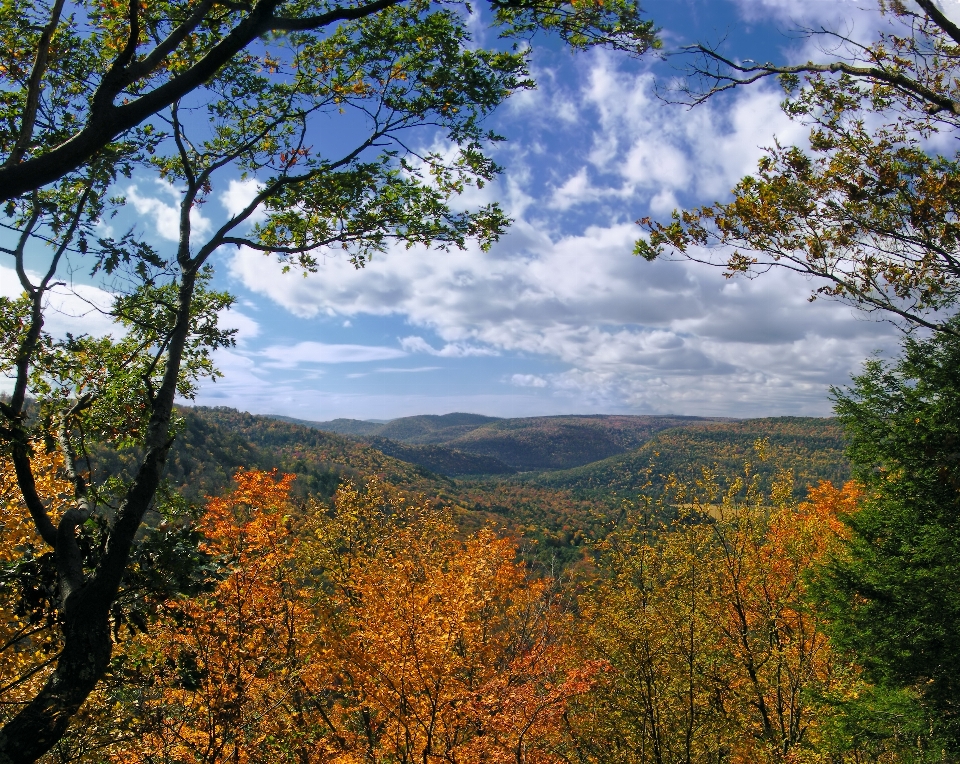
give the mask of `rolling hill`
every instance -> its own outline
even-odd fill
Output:
[[[688,481],[696,480],[702,468],[716,466],[721,474],[733,477],[741,473],[744,460],[754,462],[753,443],[761,436],[770,442],[771,460],[756,467],[767,485],[779,465],[794,471],[800,496],[808,485],[826,478],[840,483],[849,476],[842,435],[836,420],[788,417],[734,421],[675,417],[541,417],[525,419],[465,419],[471,415],[416,418],[393,429],[414,438],[445,436],[446,444],[406,443],[373,435],[344,435],[293,422],[221,408],[179,408],[184,425],[172,448],[165,476],[172,487],[194,503],[228,490],[237,468],[278,470],[297,474],[294,490],[297,499],[327,501],[346,479],[361,483],[377,474],[405,495],[449,507],[463,529],[474,529],[490,523],[522,539],[526,556],[545,564],[568,564],[584,557],[586,540],[605,537],[621,513],[621,499],[633,497],[643,489],[658,490],[667,474],[674,473]],[[129,459],[121,452],[97,451],[93,462],[97,473],[122,473]],[[518,472],[517,465],[573,465],[598,454],[604,457],[570,468]]]
[[[781,468],[793,471],[797,493],[802,495],[808,486],[825,479],[840,484],[850,478],[850,468],[844,453],[845,444],[840,426],[835,419],[788,417],[693,423],[686,426],[656,433],[638,449],[574,469],[546,472],[529,477],[530,481],[546,487],[570,489],[580,496],[633,496],[650,483],[655,487],[662,486],[667,475],[673,474],[689,483],[700,477],[704,467],[715,468],[719,475],[734,478],[742,473],[744,463],[749,461],[768,487],[774,474]],[[753,445],[761,437],[769,442],[769,459],[759,463]]]
[[[380,449],[447,475],[482,474],[487,463],[492,474],[503,474],[510,471],[535,471],[576,467],[629,451],[646,443],[655,432],[712,420],[696,417],[629,416],[623,415],[561,416],[502,419],[471,414],[454,413],[445,415],[405,417],[382,424],[359,420],[340,419],[327,422],[297,422],[303,425],[362,439]],[[495,461],[469,461],[467,453]],[[435,446],[431,449],[415,450],[406,449],[402,446]]]

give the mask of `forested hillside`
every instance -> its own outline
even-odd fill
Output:
[[[661,486],[670,473],[690,482],[699,478],[704,468],[714,468],[722,475],[738,475],[747,461],[764,477],[765,486],[782,468],[793,472],[799,494],[825,479],[841,485],[850,475],[841,429],[834,419],[790,417],[712,421],[692,418],[648,417],[552,417],[504,420],[486,424],[452,438],[450,442],[485,444],[501,453],[515,449],[518,461],[523,461],[522,446],[529,442],[533,459],[563,463],[567,459],[582,458],[600,443],[639,444],[631,450],[571,469],[546,469],[513,476],[517,469],[499,458],[438,445],[404,443],[383,437],[352,438],[285,420],[239,412],[231,408],[182,408],[185,430],[175,443],[168,470],[169,477],[188,498],[195,499],[224,490],[237,467],[279,470],[296,473],[295,495],[329,497],[342,479],[375,474],[405,489],[431,494],[469,489],[470,498],[462,503],[477,507],[477,492],[499,492],[501,484],[522,482],[542,489],[568,491],[607,504],[642,491],[646,485]],[[442,417],[412,417],[393,431],[413,431],[418,423],[446,420],[450,429],[460,429],[468,415]],[[767,441],[767,460],[759,462],[753,448],[758,439]],[[577,451],[577,435],[591,438]],[[679,420],[684,426],[662,429],[662,425]],[[436,436],[445,428],[437,426],[433,431]]]
[[[850,477],[850,467],[844,453],[845,444],[839,423],[835,419],[779,417],[750,420],[696,423],[658,433],[636,450],[574,469],[541,473],[529,478],[540,485],[575,490],[578,494],[608,497],[612,495],[629,496],[642,490],[649,483],[655,487],[662,486],[666,477],[672,474],[688,482],[701,478],[703,468],[715,469],[720,476],[737,476],[748,461],[763,478],[764,487],[768,490],[773,476],[782,469],[792,472],[798,494],[803,495],[808,487],[826,479],[840,486]],[[756,457],[754,445],[759,438],[768,441],[768,458],[761,463]]]
[[[382,424],[360,420],[340,419],[327,422],[296,422],[322,430],[359,437],[386,450],[393,449],[398,458],[406,458],[447,474],[470,474],[565,469],[587,464],[637,448],[649,440],[655,432],[711,420],[698,417],[679,417],[610,415],[534,417],[503,419],[471,414],[454,413],[440,416],[427,415],[401,418]],[[399,444],[411,446],[440,446],[453,451],[498,460],[503,466],[490,462],[491,470],[483,469],[484,462],[471,462],[462,456],[454,457],[437,450],[412,451],[403,449]],[[437,466],[428,466],[427,459]]]
[[[570,563],[582,558],[586,540],[604,538],[621,515],[621,501],[646,490],[656,492],[670,473],[693,482],[705,467],[716,467],[723,477],[741,474],[744,462],[753,462],[767,489],[774,474],[781,468],[793,471],[798,498],[821,479],[840,484],[850,475],[839,427],[833,419],[795,418],[714,421],[668,417],[552,417],[493,421],[476,426],[467,415],[410,418],[392,431],[432,430],[436,438],[446,429],[474,428],[451,439],[457,442],[493,443],[507,451],[531,442],[531,452],[558,462],[586,454],[600,443],[640,444],[638,448],[573,469],[522,473],[497,458],[432,444],[408,444],[381,437],[348,437],[289,421],[222,408],[181,408],[184,430],[174,443],[166,474],[172,486],[191,502],[228,491],[237,468],[281,471],[297,475],[290,490],[301,502],[312,497],[326,502],[345,480],[363,484],[375,475],[410,496],[420,496],[453,510],[462,528],[475,530],[490,522],[524,541],[525,549],[544,562]],[[120,469],[123,459],[114,452],[97,452],[96,467],[103,471]],[[769,459],[758,463],[753,445],[760,438],[768,440]],[[578,434],[592,438],[577,452]],[[657,430],[677,420],[684,426]]]
[[[229,408],[181,407],[184,429],[173,445],[166,474],[171,486],[193,503],[229,491],[236,469],[276,470],[297,475],[291,486],[291,494],[300,501],[313,498],[328,502],[338,487],[349,481],[360,485],[375,477],[390,484],[405,495],[450,508],[463,530],[476,530],[490,523],[511,535],[524,538],[524,551],[546,563],[557,561],[566,564],[580,559],[585,540],[605,536],[617,511],[602,497],[575,497],[571,490],[534,485],[520,485],[489,478],[482,480],[452,479],[353,439],[270,417],[252,415]],[[449,467],[449,459],[460,459],[458,467],[483,465],[492,474],[495,466],[508,473],[513,470],[490,458],[456,452],[436,446],[402,446],[407,455],[433,456]],[[123,471],[124,456],[106,450],[96,452],[96,469]],[[399,444],[385,441],[392,451]]]

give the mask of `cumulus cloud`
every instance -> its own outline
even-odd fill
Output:
[[[138,214],[151,219],[159,236],[170,241],[179,241],[179,228],[180,214],[179,205],[180,193],[174,186],[158,179],[156,184],[158,192],[172,199],[170,203],[164,201],[160,197],[142,193],[136,183],[126,188],[126,200],[131,203]],[[212,230],[211,220],[204,216],[198,208],[194,207],[191,211],[190,216],[192,233],[200,238]]]
[[[252,202],[261,189],[261,184],[254,179],[233,179],[229,181],[227,188],[220,196],[220,202],[231,217],[238,215]],[[247,221],[253,223],[262,221],[265,217],[263,210],[259,208]]]
[[[733,98],[708,102],[701,107],[691,110],[664,103],[655,94],[654,74],[637,74],[618,68],[616,59],[608,55],[598,55],[589,71],[582,93],[584,103],[596,111],[598,124],[593,136],[589,158],[596,171],[619,176],[623,185],[622,193],[648,191],[648,198],[656,199],[654,212],[661,215],[674,202],[672,196],[680,192],[693,193],[709,201],[726,193],[740,177],[753,171],[764,147],[772,145],[774,137],[785,143],[803,143],[808,128],[788,119],[779,108],[783,95],[772,83],[742,89]]]
[[[246,345],[248,341],[259,336],[261,332],[261,328],[258,322],[244,313],[234,308],[221,311],[218,317],[218,324],[221,329],[233,329],[237,331],[234,337],[238,345],[242,346]]]
[[[425,353],[434,356],[456,358],[474,356],[483,356],[498,355],[497,351],[488,347],[480,347],[458,342],[448,343],[441,348],[435,348],[420,336],[410,336],[400,339],[401,347],[409,353]]]
[[[691,112],[656,99],[650,73],[625,70],[612,56],[600,54],[579,58],[578,79],[555,83],[508,110],[508,120],[542,119],[545,104],[562,103],[576,111],[508,152],[507,177],[481,191],[472,190],[464,203],[477,204],[499,198],[516,223],[488,253],[475,247],[443,253],[395,247],[357,272],[345,257],[334,252],[321,259],[320,273],[305,279],[281,273],[281,267],[259,253],[242,249],[230,254],[230,271],[240,283],[301,317],[336,316],[342,321],[361,316],[395,317],[423,330],[400,339],[400,352],[450,358],[509,353],[561,364],[567,369],[554,374],[516,374],[500,378],[565,410],[626,410],[713,414],[828,413],[827,385],[844,383],[871,351],[895,347],[897,335],[889,326],[869,321],[842,304],[806,301],[813,284],[777,270],[755,280],[725,280],[717,269],[688,262],[645,262],[629,255],[640,230],[632,221],[645,214],[665,215],[676,206],[724,199],[740,177],[754,170],[765,145],[804,142],[807,128],[789,121],[778,108],[782,95],[772,85],[748,88]]]
[[[513,374],[510,378],[510,384],[519,387],[545,388],[548,384],[547,380],[532,374]]]
[[[423,367],[406,368],[388,367],[377,368],[375,373],[421,373],[439,370],[442,367],[432,366],[425,366]]]
[[[92,285],[78,284],[69,285],[59,284],[48,293],[45,306],[45,330],[55,337],[62,338],[68,333],[75,335],[84,334],[99,337],[109,335],[120,336],[123,331],[108,314],[114,301],[114,294]],[[0,265],[0,296],[15,299],[23,293],[16,270]],[[28,276],[35,285],[42,279],[38,273],[28,272]]]

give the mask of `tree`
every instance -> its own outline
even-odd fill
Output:
[[[399,0],[384,0],[344,5],[315,2],[284,3],[279,0],[233,3],[210,0],[153,3],[113,2],[91,5],[56,0],[39,3],[14,0],[2,8],[4,99],[0,153],[5,157],[0,172],[0,201],[14,199],[58,181],[132,138],[156,115],[197,91],[249,56],[259,57],[267,67],[290,38],[308,37],[318,42],[347,23],[374,16],[385,10],[405,5]],[[542,29],[554,30],[576,48],[604,42],[640,54],[653,42],[653,24],[637,19],[638,6],[628,1],[574,4],[531,1],[491,3],[497,25],[512,34],[529,34]]]
[[[227,571],[208,593],[171,600],[151,629],[126,642],[112,672],[130,676],[124,683],[99,689],[104,749],[91,759],[140,762],[317,762],[457,760],[501,762],[555,762],[567,702],[590,687],[596,664],[573,666],[565,633],[570,621],[557,606],[552,582],[534,579],[517,559],[515,544],[482,530],[463,539],[444,511],[407,500],[373,478],[364,491],[347,484],[336,494],[333,510],[315,503],[297,508],[288,503],[290,476],[240,471],[234,493],[211,501],[200,523],[205,534],[204,550]]]
[[[112,760],[128,762],[262,762],[303,761],[315,744],[303,678],[313,668],[308,636],[312,618],[305,574],[297,564],[299,543],[288,495],[293,476],[241,471],[235,476],[237,487],[228,495],[210,500],[197,526],[204,537],[201,549],[226,572],[212,589],[197,596],[171,600],[158,620],[126,645],[114,671],[129,678],[106,695],[105,708],[122,707],[121,721],[104,736],[122,738],[106,748]],[[118,735],[116,727],[132,734]]]
[[[363,492],[349,485],[339,491],[334,516],[318,518],[312,559],[321,571],[323,585],[318,591],[317,653],[328,676],[328,744],[348,761],[396,762],[419,761],[478,761],[523,764],[559,764],[558,747],[568,702],[588,689],[599,666],[594,661],[574,665],[565,636],[569,624],[550,581],[534,578],[517,559],[516,544],[485,529],[462,539],[446,512],[384,496],[383,487],[374,482]]]
[[[871,360],[849,390],[834,390],[837,414],[850,436],[850,451],[857,477],[864,486],[864,506],[844,516],[851,533],[842,552],[830,562],[819,585],[819,596],[836,642],[856,655],[874,684],[889,690],[908,690],[919,697],[930,728],[945,738],[951,756],[960,750],[960,712],[957,702],[960,661],[960,600],[955,589],[960,570],[960,372],[960,346],[954,329],[923,341],[907,338],[902,359],[892,364]]]
[[[840,299],[906,324],[954,334],[958,327],[947,320],[960,301],[960,215],[960,154],[939,147],[960,128],[960,28],[948,19],[931,0],[917,0],[916,6],[896,1],[879,3],[889,27],[869,46],[837,32],[809,31],[841,54],[838,61],[787,66],[739,62],[706,45],[695,46],[694,80],[685,89],[686,98],[694,104],[736,87],[777,76],[788,97],[782,107],[790,117],[811,125],[809,149],[775,144],[760,161],[756,175],[743,178],[733,190],[733,200],[674,213],[671,223],[639,220],[650,236],[637,242],[636,253],[651,261],[669,252],[725,268],[725,276],[752,276],[778,266],[812,277],[821,284],[812,295]]]
[[[209,289],[210,257],[224,245],[249,246],[309,272],[319,252],[342,247],[358,266],[389,243],[463,247],[469,238],[489,247],[508,221],[496,205],[460,212],[450,200],[472,183],[480,187],[500,170],[484,151],[498,137],[483,129],[482,120],[513,91],[529,86],[523,50],[488,50],[472,46],[463,17],[453,8],[422,2],[379,2],[351,7],[263,2],[251,6],[210,2],[65,7],[15,3],[0,8],[5,39],[2,185],[13,242],[3,250],[13,258],[24,295],[2,303],[0,366],[15,378],[11,399],[1,404],[5,455],[14,465],[24,505],[53,559],[57,582],[56,611],[63,647],[42,689],[0,730],[0,762],[32,762],[57,741],[108,666],[113,647],[112,614],[147,512],[153,507],[176,426],[174,397],[191,398],[201,377],[217,375],[210,354],[233,340],[217,326],[217,316],[233,302],[229,295]],[[520,3],[493,6],[502,30],[508,35],[555,29],[574,47],[605,44],[641,51],[654,42],[651,24],[638,19],[636,5],[613,2],[570,6]],[[112,195],[116,178],[151,170],[180,189],[179,240],[173,254],[163,254],[133,233],[106,238],[97,223],[123,201]],[[111,280],[117,338],[52,337],[44,331],[44,307],[67,259]],[[73,491],[73,505],[55,521],[37,487],[35,463],[37,442],[56,444]],[[191,224],[196,209],[239,173],[256,184],[251,201],[206,238]],[[94,441],[135,455],[130,479],[97,479],[88,446]],[[318,119],[352,118],[356,142],[338,152],[312,130]],[[415,152],[406,136],[412,128],[431,128],[448,143],[449,152]],[[50,248],[50,261],[38,277],[27,268],[27,252],[37,244]],[[77,538],[91,521],[102,530],[101,544],[82,545]]]
[[[22,702],[34,695],[44,677],[44,671],[55,659],[60,643],[52,612],[47,605],[55,596],[55,582],[49,574],[49,569],[38,557],[42,552],[43,543],[20,503],[16,477],[9,462],[4,462],[0,470],[0,554],[4,574],[0,592],[0,673],[3,683],[0,689],[0,702],[6,705]],[[40,452],[35,459],[41,474],[38,492],[47,497],[54,517],[69,507],[70,485],[58,474],[59,454]]]
[[[708,762],[805,761],[812,756],[834,754],[823,741],[824,715],[816,697],[837,690],[846,680],[825,633],[822,615],[806,605],[806,577],[840,540],[838,514],[855,506],[859,492],[853,483],[839,490],[827,483],[811,490],[807,502],[793,501],[791,481],[782,475],[770,496],[759,490],[759,479],[749,470],[723,491],[708,471],[697,490],[675,484],[667,501],[644,504],[627,526],[613,535],[606,546],[608,574],[583,601],[585,632],[581,642],[587,656],[608,661],[611,668],[573,713],[578,750],[592,762]],[[672,508],[675,520],[664,523]]]

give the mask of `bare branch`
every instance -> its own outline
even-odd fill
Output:
[[[697,44],[689,49],[698,51],[705,56],[747,76],[740,77],[702,70],[695,72],[721,83],[693,98],[692,105],[699,105],[715,94],[743,85],[751,84],[767,77],[789,74],[818,73],[840,73],[871,81],[881,82],[918,97],[930,105],[932,114],[943,110],[960,116],[960,103],[929,88],[917,81],[900,73],[875,66],[857,66],[840,61],[823,64],[808,63],[792,66],[780,66],[768,63],[747,65],[739,64],[705,45]]]

